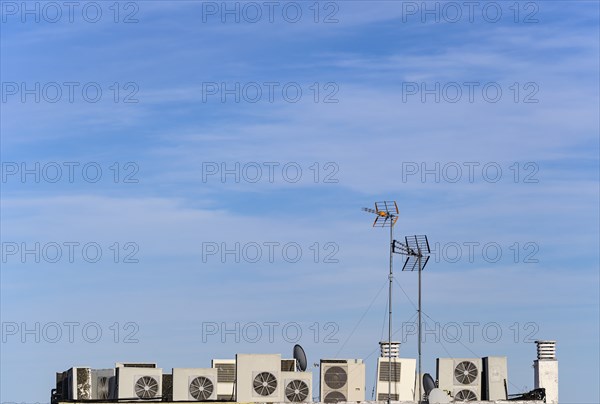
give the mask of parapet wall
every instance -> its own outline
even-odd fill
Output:
[[[544,404],[544,402],[539,400],[529,401],[514,401],[499,400],[495,401],[470,401],[469,404]],[[341,402],[338,404],[386,404],[386,401],[363,401],[361,402]],[[117,403],[136,403],[138,404],[142,402],[151,403],[163,403],[163,401],[146,400],[128,401],[120,401]],[[90,401],[59,401],[59,404],[90,404]],[[417,404],[415,401],[392,401],[393,404]],[[213,402],[211,403],[226,404],[265,404],[263,403],[248,403],[226,402]],[[95,400],[94,399],[93,404],[115,404],[115,401],[109,401],[103,402]],[[173,401],[169,403],[182,404],[190,404],[190,401]],[[304,404],[326,404],[321,402],[312,402]],[[271,404],[291,404],[289,403],[268,403]]]

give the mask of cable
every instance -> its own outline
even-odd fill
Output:
[[[410,298],[406,292],[402,287],[395,277],[394,280],[404,294],[415,310],[417,310],[417,306],[414,303]]]
[[[387,279],[386,281],[382,286],[363,314],[355,325],[353,329],[344,342],[338,351],[335,355],[336,359],[342,350],[343,350],[347,343],[353,335],[364,318],[376,300],[387,283]]]
[[[386,299],[384,314],[383,322],[382,324],[381,335],[380,340],[383,340],[384,336],[386,321],[388,313],[388,300]]]

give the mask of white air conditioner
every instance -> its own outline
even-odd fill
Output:
[[[67,389],[66,389],[69,400],[81,400],[92,399],[92,378],[91,369],[88,367],[72,367],[67,372]]]
[[[437,371],[438,387],[443,390],[452,395],[456,401],[478,401],[482,399],[482,360],[479,358],[455,359],[457,358],[437,358]]]
[[[109,399],[113,398],[111,392],[111,378],[114,384],[115,369],[111,368],[112,369],[91,369],[91,398],[96,400]]]
[[[277,354],[236,354],[236,402],[283,402],[283,392],[281,376],[281,355]]]
[[[214,368],[173,368],[173,401],[217,401],[217,378],[218,370]]]
[[[483,386],[482,391],[484,400],[492,401],[497,400],[507,400],[507,385],[508,381],[507,358],[506,356],[496,357],[483,357]]]
[[[403,358],[391,357],[391,400],[396,401],[412,401],[415,399],[416,373],[416,359],[408,358]],[[379,357],[377,364],[377,376],[376,393],[377,401],[387,401],[389,387],[388,380],[390,380],[390,358],[384,357]]]
[[[312,402],[312,373],[310,372],[283,371],[281,374],[281,378],[283,382],[283,390],[284,401],[288,403],[303,403]]]
[[[236,368],[236,363],[235,359],[213,359],[210,367],[217,369],[217,399],[220,401],[236,401],[235,392]]]
[[[160,399],[162,395],[162,369],[154,367],[117,366],[116,371],[116,381],[117,399],[144,400]]]
[[[320,400],[327,403],[335,403],[344,401],[365,401],[365,364],[359,359],[348,359],[344,360],[338,359],[322,359],[320,362]]]

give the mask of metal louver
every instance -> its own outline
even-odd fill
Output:
[[[464,389],[466,390],[461,390],[456,393],[454,397],[455,402],[456,401],[477,401],[478,399],[477,395],[476,395],[473,391],[469,390]]]
[[[277,386],[277,379],[272,373],[268,372],[260,372],[254,379],[253,386],[255,392],[262,396],[268,396],[272,394],[276,390]]]
[[[324,381],[327,386],[332,389],[338,389],[342,388],[346,385],[348,376],[346,371],[342,367],[336,366],[328,368],[325,372],[324,377]]]
[[[347,401],[347,398],[341,392],[333,391],[335,392],[331,392],[325,396],[324,402],[327,403],[334,403],[343,402]]]
[[[308,397],[309,391],[308,385],[304,381],[300,380],[293,380],[288,383],[285,389],[285,395],[287,399],[291,402],[303,402]]]
[[[155,398],[158,393],[159,386],[158,382],[154,377],[148,376],[143,376],[136,381],[134,388],[136,395],[140,398],[144,399]]]
[[[391,374],[391,381],[395,383],[400,382],[401,376],[401,364],[397,362],[391,362],[391,373],[390,370],[390,363],[386,361],[382,361],[378,364],[380,365],[379,377],[379,381],[387,382],[390,378],[390,372]]]
[[[478,375],[478,369],[476,365],[472,362],[468,361],[461,362],[455,367],[454,372],[455,377],[458,382],[464,385],[468,385],[473,383],[477,379]]]
[[[388,401],[388,394],[386,393],[379,393],[378,396],[378,401]],[[392,401],[398,401],[399,399],[399,394],[395,394],[393,393],[389,395],[389,399]]]
[[[213,393],[214,389],[214,385],[210,379],[204,376],[200,376],[195,378],[190,382],[189,387],[189,392],[191,396],[195,399],[199,401],[204,401],[208,400]]]
[[[235,382],[236,374],[236,365],[232,363],[218,363],[214,366],[218,369],[218,377],[217,381],[220,383],[231,383]]]

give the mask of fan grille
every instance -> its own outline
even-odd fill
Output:
[[[102,376],[97,378],[97,398],[100,399],[108,399],[109,397],[109,378],[104,376]]]
[[[153,398],[158,394],[158,389],[159,385],[157,380],[153,377],[149,376],[143,376],[137,380],[134,387],[136,395],[140,398],[144,399]]]
[[[347,372],[342,367],[338,366],[334,366],[329,368],[325,371],[324,377],[324,381],[327,386],[332,389],[339,389],[345,386],[347,381]]]
[[[458,364],[455,368],[454,373],[456,380],[460,383],[464,385],[472,384],[476,380],[478,376],[478,369],[476,365],[472,362],[468,361],[463,361]]]
[[[272,373],[268,372],[261,372],[254,378],[254,382],[253,384],[255,392],[262,396],[268,396],[272,394],[276,390],[277,386],[277,379]]]
[[[343,402],[347,401],[346,397],[340,392],[331,392],[325,396],[324,402],[327,403],[334,403]]]
[[[191,396],[195,399],[199,401],[203,401],[208,400],[213,393],[214,389],[214,384],[208,377],[200,376],[195,378],[190,382],[189,387],[189,391]]]
[[[287,385],[285,391],[286,398],[291,402],[303,402],[308,397],[309,393],[309,387],[304,381],[300,380],[291,380]]]
[[[468,390],[464,389],[466,390],[461,390],[456,393],[454,397],[455,401],[477,401],[477,395],[473,392],[470,390]]]

